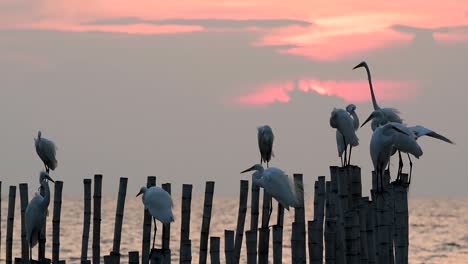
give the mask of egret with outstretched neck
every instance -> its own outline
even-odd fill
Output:
[[[257,136],[258,140],[258,144],[261,157],[261,161],[260,163],[261,165],[264,161],[267,165],[267,169],[269,166],[269,160],[270,162],[272,156],[274,157],[273,151],[272,149],[273,147],[274,135],[270,126],[266,125],[263,126],[257,128],[258,132]]]
[[[55,170],[57,166],[56,153],[56,146],[54,142],[41,136],[41,131],[38,131],[38,135],[37,139],[35,139],[34,138],[36,151],[38,155],[44,164],[47,173],[51,172],[48,170]]]
[[[46,218],[48,214],[48,207],[50,203],[50,191],[48,181],[54,181],[47,172],[42,171],[39,176],[39,182],[41,187],[44,191],[44,196],[41,196],[38,192],[34,197],[28,204],[25,212],[25,216],[26,238],[28,242],[30,253],[30,260],[32,260],[32,248],[37,244],[39,237],[41,231],[46,222]]]

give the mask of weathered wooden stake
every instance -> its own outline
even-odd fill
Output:
[[[395,263],[408,264],[408,247],[409,243],[408,214],[408,200],[407,196],[408,188],[408,174],[401,174],[401,184],[394,186],[395,202]]]
[[[28,263],[29,261],[29,247],[28,242],[26,236],[25,217],[25,213],[28,203],[28,186],[26,183],[23,183],[19,184],[20,197],[21,215],[21,259],[22,263]]]
[[[251,206],[250,213],[251,211],[250,220],[250,231],[253,231],[250,235],[252,240],[251,243],[255,243],[255,257],[257,254],[257,249],[258,241],[257,243],[258,233],[258,229],[259,207],[259,197],[260,187],[257,185],[253,183],[253,176],[252,174],[251,199]],[[254,250],[250,253],[254,254]],[[256,264],[256,259],[255,262]]]
[[[161,264],[165,261],[164,260],[162,249],[156,248],[152,248],[151,251],[152,252],[151,255],[150,263],[153,264]]]
[[[361,201],[359,208],[359,212],[360,234],[360,249],[361,263],[368,263],[369,261],[368,252],[367,231],[367,213],[369,200],[368,197],[363,197],[362,196]]]
[[[93,242],[92,246],[93,252],[93,264],[100,264],[100,240],[101,218],[101,203],[102,195],[101,197],[102,187],[102,175],[96,174],[94,177],[94,190],[93,199],[94,203],[93,208]]]
[[[207,260],[207,252],[209,232],[211,219],[212,206],[214,190],[215,182],[211,181],[206,182],[205,191],[204,203],[203,212],[203,216],[201,230],[200,242],[199,261],[200,264],[205,264]],[[217,257],[219,258],[219,253]],[[211,238],[216,239],[217,238]],[[219,240],[218,243],[219,246]]]
[[[220,257],[219,253],[220,241],[220,237],[210,237],[210,256],[211,264],[220,264]]]
[[[56,181],[54,187],[54,199],[53,218],[52,223],[53,221],[52,237],[53,235],[52,243],[53,241],[52,256],[52,263],[57,264],[59,263],[60,241],[60,226],[62,198],[63,181]]]
[[[123,220],[125,203],[128,179],[124,177],[121,177],[119,183],[119,188],[117,201],[115,221],[114,229],[114,233],[113,248],[110,254],[113,263],[118,264],[120,263],[120,250],[121,236]]]
[[[309,255],[311,263],[323,263],[323,238],[324,234],[323,230],[324,220],[325,196],[325,188],[326,190],[325,181],[325,176],[319,176],[317,181],[315,182],[314,189],[314,224],[310,227],[313,227],[313,232],[309,232],[309,236],[313,234],[315,237],[309,239],[312,243],[313,248],[309,247]]]
[[[345,230],[344,217],[344,212],[346,211],[348,203],[347,196],[347,191],[346,176],[344,173],[344,169],[336,166],[330,166],[331,179],[332,199],[335,206],[334,208],[336,213],[335,232],[336,232],[335,241],[335,258],[337,264],[346,264]]]
[[[248,190],[248,181],[246,180],[241,180],[240,183],[240,191],[239,204],[237,224],[235,240],[234,255],[234,263],[238,264],[240,259],[242,244],[244,229],[245,220],[247,208]]]
[[[190,220],[191,208],[192,190],[193,186],[190,184],[183,184],[182,197],[181,220],[181,227],[180,250],[180,263],[191,263],[191,244],[190,237]]]
[[[388,224],[389,220],[390,219],[386,219],[388,207],[387,208],[386,202],[389,195],[385,193],[375,194],[374,196],[376,212],[377,215],[376,220],[377,245],[377,263],[382,264],[390,264],[389,246],[389,238],[390,228]],[[385,175],[383,183],[384,187],[384,191],[388,186]],[[373,172],[373,178],[377,177],[376,176],[375,172]]]
[[[376,250],[377,246],[377,242],[376,219],[377,217],[376,213],[375,202],[373,201],[369,201],[367,205],[366,220],[366,226],[367,240],[368,260],[369,264],[376,264],[377,262],[377,252]]]
[[[256,246],[257,248],[255,237],[256,239],[256,232],[258,232],[253,230],[249,230],[245,232],[246,239],[247,259],[247,264],[255,264],[257,261],[257,257],[256,253],[257,251]]]
[[[163,224],[162,237],[162,251],[163,263],[166,264],[170,264],[171,262],[170,238],[170,236],[171,224],[169,223],[167,224]],[[166,184],[162,184],[162,188],[170,194],[171,194],[171,184],[169,183],[164,183]]]
[[[279,264],[283,263],[282,258],[283,237],[283,226],[278,225],[274,225],[276,226],[273,226],[273,263],[275,264]]]
[[[233,262],[234,241],[234,231],[232,230],[225,230],[224,234],[225,238],[225,260],[226,264],[232,264]]]
[[[141,256],[142,260],[142,264],[148,264],[149,262],[150,245],[151,241],[151,228],[153,219],[148,210],[144,209],[143,229],[142,238],[142,252]],[[145,187],[149,188],[156,185],[156,177],[154,176],[148,176],[147,179],[147,186]]]
[[[87,258],[88,248],[89,234],[90,230],[91,208],[91,186],[92,180],[90,179],[85,179],[83,180],[84,188],[84,206],[83,229],[82,239],[81,258],[81,264],[85,264],[88,263]]]
[[[303,174],[294,174],[294,181],[296,188],[296,194],[299,201],[299,206],[295,207],[295,216],[294,221],[298,227],[297,234],[295,238],[297,243],[297,260],[300,262],[293,262],[296,263],[306,263],[306,233],[305,220],[304,201],[303,178]]]
[[[270,231],[269,226],[269,213],[270,211],[272,198],[267,192],[263,191],[262,217],[262,222],[261,229],[259,229],[258,255],[258,264],[264,264],[268,263],[269,247],[269,235]]]
[[[127,263],[132,264],[139,264],[139,252],[137,251],[131,251],[128,253],[129,257],[129,262]]]
[[[13,237],[14,215],[15,204],[16,192],[16,186],[10,186],[9,189],[8,209],[7,218],[7,223],[6,244],[6,263],[8,264],[12,264],[12,251]]]

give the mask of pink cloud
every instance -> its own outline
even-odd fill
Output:
[[[370,101],[370,93],[367,81],[322,81],[314,79],[302,79],[297,82],[296,88],[293,81],[280,82],[261,85],[253,92],[239,97],[235,99],[236,103],[244,105],[265,105],[277,102],[286,103],[290,101],[289,93],[296,89],[303,92],[314,92],[320,95],[327,96],[337,96],[348,102],[352,102],[356,103]],[[419,86],[417,82],[409,81],[377,80],[373,82],[376,95],[380,101],[392,101],[407,100],[414,97],[417,93]]]

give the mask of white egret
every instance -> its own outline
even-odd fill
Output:
[[[49,173],[49,169],[54,170],[55,170],[57,166],[56,153],[56,146],[53,141],[49,140],[45,138],[41,137],[41,130],[40,132],[39,130],[37,139],[35,139],[34,138],[36,151],[38,155],[43,162],[47,173]]]
[[[48,214],[48,208],[50,201],[50,191],[48,183],[48,179],[53,182],[55,181],[49,176],[47,172],[42,171],[39,177],[39,181],[41,186],[44,190],[44,196],[41,196],[38,192],[34,197],[29,203],[26,209],[25,214],[26,240],[27,239],[30,250],[30,260],[32,260],[32,248],[36,245],[38,241],[39,235],[42,229],[46,222],[46,218]]]
[[[142,186],[139,192],[136,196],[143,194],[142,199],[145,209],[149,211],[149,212],[153,218],[154,225],[153,248],[154,250],[155,241],[156,229],[157,231],[156,220],[157,220],[164,224],[167,224],[174,221],[174,218],[172,210],[173,206],[173,202],[171,196],[168,192],[161,188],[156,186],[148,188]]]
[[[293,180],[288,177],[282,170],[274,167],[264,169],[261,164],[256,164],[251,167],[241,172],[241,174],[247,172],[251,171],[255,171],[252,175],[252,184],[255,184],[262,188],[275,199],[286,209],[289,210],[290,207],[295,207],[299,205],[299,202],[296,190],[302,191],[303,190],[302,186],[296,186]],[[270,205],[270,217],[272,212],[272,208]]]
[[[381,108],[377,103],[374,92],[371,78],[371,74],[368,66],[366,62],[362,60],[362,62],[354,67],[353,70],[362,67],[364,67],[367,73],[371,96],[374,110],[381,110],[383,114],[385,119],[389,122],[391,122],[402,123],[403,121],[399,116],[400,112],[397,109],[393,108]],[[378,123],[373,121],[371,125],[372,130],[374,130],[378,127]]]
[[[344,166],[343,155],[347,147],[345,144],[343,136],[339,130],[336,130],[336,138],[337,144],[338,156],[340,157],[342,166]],[[353,120],[353,124],[355,131],[357,131],[359,127],[359,119],[355,111],[357,107],[353,104],[349,104],[346,108],[346,110],[351,116]],[[351,155],[351,150],[350,150],[348,163],[350,161]]]
[[[389,162],[395,145],[398,138],[402,135],[406,137],[408,146],[407,148],[410,153],[414,155],[418,158],[422,155],[422,151],[415,139],[408,134],[402,130],[396,125],[397,123],[392,122],[376,128],[373,133],[370,144],[370,153],[377,179],[377,191],[379,192],[383,190],[383,173]]]
[[[401,134],[395,138],[394,147],[392,151],[391,155],[394,155],[398,150],[399,154],[399,167],[397,177],[399,180],[403,166],[403,164],[401,156],[401,152],[407,153],[410,164],[410,170],[409,183],[411,182],[412,168],[412,162],[411,158],[409,154],[414,154],[415,150],[414,142],[421,136],[427,136],[435,138],[451,144],[455,144],[451,140],[446,137],[435,132],[429,129],[419,125],[409,127],[403,124],[397,123],[393,123],[393,126],[397,127],[400,130],[405,132],[405,135]],[[380,110],[375,111],[364,121],[363,125],[364,125],[371,120],[380,126],[384,125],[388,123]],[[420,157],[422,154],[422,150],[419,155]]]
[[[268,168],[269,166],[269,160],[270,162],[272,156],[274,157],[273,151],[272,150],[274,138],[274,135],[270,126],[266,125],[259,127],[258,128],[258,144],[261,156],[261,161],[260,163],[266,162],[267,166]]]
[[[350,160],[347,161],[347,151],[346,151],[348,144],[350,147],[350,154],[349,159],[350,159],[352,147],[358,145],[359,141],[356,135],[355,130],[355,122],[351,116],[344,109],[340,109],[334,108],[331,114],[330,121],[330,126],[338,130],[337,137],[337,143],[339,153],[342,147],[344,147],[344,154],[345,152],[344,162],[341,164],[344,166],[349,165]],[[338,139],[341,134],[342,142]],[[350,106],[350,111],[352,108]]]

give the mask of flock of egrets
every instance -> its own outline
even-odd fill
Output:
[[[382,177],[385,169],[390,166],[390,157],[398,151],[399,157],[399,165],[397,175],[397,183],[402,171],[403,165],[401,153],[407,153],[410,164],[410,182],[412,171],[412,163],[410,155],[419,158],[423,152],[416,140],[422,136],[428,136],[454,144],[451,140],[431,130],[421,126],[406,126],[400,117],[398,110],[391,108],[380,108],[376,101],[369,68],[366,62],[362,62],[352,69],[364,67],[367,73],[374,110],[361,127],[370,121],[373,132],[370,144],[370,154],[377,177],[377,192],[384,192]],[[260,163],[253,166],[241,172],[242,173],[253,171],[252,183],[262,188],[274,198],[283,207],[287,209],[298,205],[298,193],[303,191],[301,186],[295,186],[294,181],[280,169],[269,166],[269,162],[274,155],[273,150],[274,135],[270,126],[266,125],[258,128],[258,144],[260,152]],[[46,170],[41,172],[39,178],[41,193],[35,195],[28,205],[25,214],[25,224],[27,232],[27,238],[30,248],[30,257],[32,258],[31,250],[37,243],[42,228],[45,224],[50,200],[49,180],[54,182],[49,175],[50,170],[54,170],[57,166],[56,153],[56,146],[52,141],[42,137],[39,130],[38,137],[35,141],[36,152],[44,164]],[[356,134],[360,124],[355,105],[351,104],[344,109],[333,109],[330,120],[331,127],[336,129],[336,138],[338,154],[341,160],[342,168],[350,165],[352,148],[359,145],[359,140]],[[172,212],[173,204],[170,194],[161,188],[155,186],[148,188],[142,186],[137,196],[142,195],[142,202],[153,218],[155,231],[156,230],[156,219],[164,224],[174,221],[174,216]],[[263,166],[264,162],[267,166],[266,170]],[[155,238],[153,236],[153,249]]]

